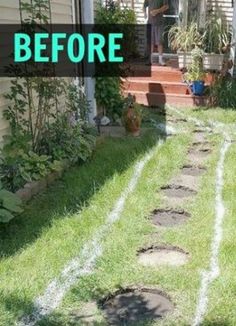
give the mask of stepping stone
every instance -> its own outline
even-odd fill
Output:
[[[156,226],[163,227],[172,227],[180,225],[185,223],[191,216],[190,214],[182,210],[175,210],[169,209],[163,210],[165,209],[160,209],[154,211],[151,218],[152,219],[152,223]]]
[[[182,174],[178,176],[176,176],[173,180],[172,178],[171,184],[175,184],[180,185],[180,186],[189,188],[196,191],[198,190],[200,180],[198,176],[195,176]]]
[[[184,186],[173,184],[172,184],[165,187],[161,188],[167,202],[168,206],[178,206],[183,204],[188,200],[193,198],[197,193],[196,191],[190,188],[188,188]]]
[[[206,134],[201,132],[198,132],[194,134],[194,141],[197,142],[202,142],[206,141]]]
[[[212,150],[208,147],[196,147],[191,149],[190,149],[188,153],[191,155],[196,155],[203,158],[207,157],[210,153],[211,155]]]
[[[200,146],[196,146],[192,148],[191,148],[188,153],[187,157],[191,164],[198,165],[202,165],[205,160],[210,153],[211,155],[212,150],[208,147]]]
[[[208,147],[212,145],[211,144],[209,141],[205,140],[203,141],[197,141],[193,142],[192,146],[197,147],[202,147],[200,146],[204,147]]]
[[[187,263],[187,262],[189,258],[189,254],[185,252],[181,249],[176,247],[166,246],[153,246],[151,247],[146,249],[142,249],[138,254],[138,262],[142,265],[144,266],[157,267],[164,265],[173,266],[181,266]]]
[[[185,165],[182,169],[182,174],[192,176],[200,176],[204,174],[206,170],[204,167],[198,166],[189,165]]]
[[[102,305],[102,309],[106,318],[108,325],[119,326],[130,325],[134,326],[141,322],[145,322],[157,320],[164,317],[170,313],[174,311],[174,306],[170,300],[165,294],[160,291],[156,289],[126,289],[121,291],[113,296],[105,299]]]

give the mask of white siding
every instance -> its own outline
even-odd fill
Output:
[[[52,18],[52,23],[68,23],[68,24],[72,23],[72,0],[51,0]],[[20,17],[19,4],[18,0],[0,0],[0,24],[20,23]],[[4,134],[5,136],[9,132],[9,128],[7,123],[3,117],[3,111],[7,108],[8,102],[4,97],[3,94],[7,93],[9,89],[10,85],[10,78],[0,78],[0,147],[2,144]],[[63,108],[64,102],[64,98],[60,98],[60,104]]]
[[[207,6],[208,10],[212,9],[213,11],[221,14],[226,24],[231,28],[232,26],[233,13],[232,0],[207,0]]]

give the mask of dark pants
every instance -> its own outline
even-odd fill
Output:
[[[147,24],[146,33],[147,44],[146,47],[146,55],[149,56],[150,56],[152,52],[154,47],[159,45],[163,43],[164,26],[163,24],[159,25],[157,25]]]

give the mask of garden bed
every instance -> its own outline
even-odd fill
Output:
[[[29,202],[33,197],[42,192],[48,187],[53,184],[56,180],[60,179],[65,171],[70,167],[70,161],[68,160],[64,160],[61,166],[60,170],[49,173],[47,176],[37,181],[34,181],[26,183],[23,188],[21,188],[14,193],[24,202]]]

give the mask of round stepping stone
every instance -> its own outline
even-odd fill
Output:
[[[173,197],[178,198],[182,198],[191,197],[197,193],[195,190],[183,186],[177,185],[169,185],[165,187],[162,187],[162,189],[166,197],[173,198]]]
[[[200,140],[202,141],[197,141],[193,142],[192,146],[197,147],[205,146],[209,146],[212,144],[210,142],[205,140]]]
[[[187,263],[189,255],[181,249],[180,248],[164,246],[154,246],[147,249],[143,249],[139,252],[138,257],[138,262],[142,265],[144,266],[157,267],[164,265],[175,266],[181,266]]]
[[[194,155],[199,157],[200,158],[204,158],[208,156],[211,152],[211,149],[209,148],[196,148],[198,147],[190,149],[188,153],[191,155]]]
[[[156,320],[165,317],[169,313],[170,313],[174,310],[174,306],[170,300],[165,294],[158,290],[154,289],[126,289],[121,291],[113,296],[105,299],[102,305],[102,309],[105,315],[108,325],[119,326],[130,325],[134,326],[141,322],[150,321]]]
[[[205,133],[203,132],[197,132],[194,134],[194,138],[196,142],[202,142],[206,141],[205,138]]]
[[[180,225],[186,222],[191,216],[190,214],[182,210],[174,210],[168,209],[170,210],[166,210],[162,209],[164,210],[156,210],[153,212],[152,219],[152,223],[157,226],[164,227],[171,227],[175,226]]]
[[[174,178],[171,180],[171,184],[182,186],[186,188],[193,189],[191,190],[197,191],[199,186],[199,181],[200,181],[199,177],[195,176],[186,175],[182,173],[183,174],[178,175]]]
[[[182,172],[184,175],[193,176],[201,176],[206,170],[206,169],[202,167],[198,167],[190,165],[187,165],[182,168]]]
[[[200,134],[204,133],[208,132],[204,129],[196,128],[198,129],[194,129],[193,132],[194,133],[199,133],[197,134],[202,133]]]

